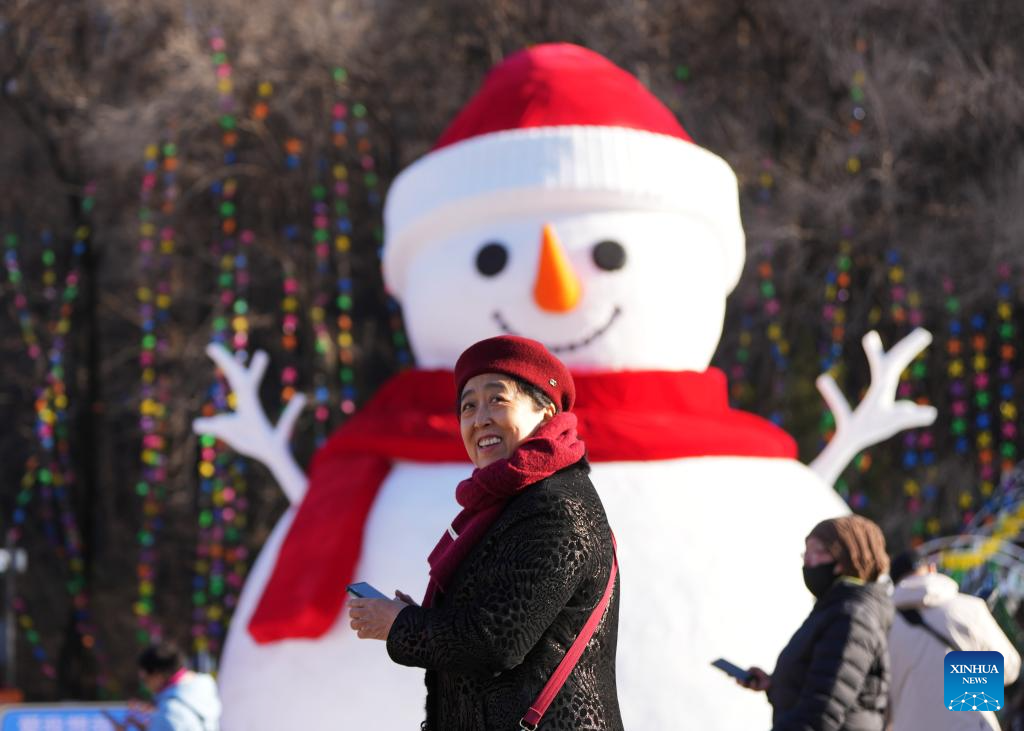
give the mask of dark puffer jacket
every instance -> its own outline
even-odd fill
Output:
[[[893,620],[893,607],[885,586],[876,582],[864,585],[841,579],[834,584],[817,603],[779,656],[768,695],[773,707],[773,731],[879,731],[883,728],[890,674],[887,647],[887,635]]]
[[[388,636],[387,649],[392,659],[399,664],[426,668],[427,701],[424,728],[430,731],[496,731],[519,729],[519,721],[551,675],[599,601],[607,585],[613,553],[609,526],[600,500],[590,480],[585,459],[530,487],[510,501],[487,533],[457,569],[447,590],[429,609],[412,607],[401,610]],[[579,661],[539,725],[544,731],[617,730],[622,728],[616,688],[615,659],[619,606],[618,579],[607,611]]]

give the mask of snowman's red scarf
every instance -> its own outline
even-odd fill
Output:
[[[248,627],[256,642],[267,643],[292,638],[318,638],[336,622],[361,551],[365,524],[378,491],[395,460],[431,463],[468,462],[455,413],[452,373],[445,371],[413,371],[396,375],[313,456],[307,492],[281,547],[277,562]],[[575,410],[580,438],[586,443],[590,462],[653,460],[720,455],[795,458],[796,444],[789,435],[763,418],[728,407],[726,378],[715,368],[702,373],[645,371],[574,374],[577,396]]]

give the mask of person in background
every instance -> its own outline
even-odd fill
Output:
[[[914,731],[921,729],[940,731],[968,730],[981,731],[998,731],[1000,727],[993,711],[970,711],[950,712],[944,705],[943,692],[944,674],[943,657],[950,651],[996,651],[1004,655],[1003,681],[1006,686],[1018,679],[1021,663],[1020,655],[997,624],[983,599],[962,593],[952,578],[936,572],[936,565],[910,549],[896,557],[892,562],[891,577],[896,586],[892,600],[898,612],[889,634],[892,677],[890,694],[892,731]]]
[[[184,655],[174,643],[164,642],[147,647],[138,657],[139,681],[149,690],[154,699],[155,707],[147,720],[135,712],[131,713],[125,721],[119,722],[106,715],[118,731],[137,729],[148,731],[219,731],[221,706],[215,681],[211,675],[191,671],[186,667]]]
[[[771,676],[759,667],[750,667],[751,679],[736,682],[755,691],[765,691],[773,708],[773,731],[882,731],[885,725],[889,675],[887,637],[894,613],[888,594],[888,583],[878,581],[888,572],[889,561],[882,532],[875,523],[858,515],[824,520],[806,536],[803,573],[806,586],[817,599],[809,615],[782,651]]]

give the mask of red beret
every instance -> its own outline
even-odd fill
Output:
[[[464,386],[470,378],[483,373],[500,373],[518,378],[538,388],[554,402],[560,411],[570,411],[575,401],[575,386],[571,375],[565,365],[539,342],[528,338],[505,335],[482,340],[469,347],[458,359],[454,369],[457,397],[461,397]]]

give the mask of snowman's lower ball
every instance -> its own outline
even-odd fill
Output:
[[[763,694],[745,690],[709,664],[720,656],[742,666],[759,665],[770,671],[780,650],[810,610],[813,599],[802,584],[800,555],[804,537],[819,520],[849,512],[837,494],[805,466],[792,460],[728,457],[706,457],[650,462],[596,463],[592,474],[619,542],[621,605],[617,655],[618,688],[624,726],[629,729],[693,729],[729,731],[771,727],[770,709]],[[229,633],[220,676],[225,731],[368,728],[391,730],[416,728],[424,716],[423,671],[392,664],[381,641],[358,640],[348,626],[347,612],[323,638],[256,645],[245,628],[266,582],[292,514],[288,513],[272,534],[251,572]],[[399,464],[390,472],[372,509],[356,579],[369,581],[387,593],[398,587],[418,598],[426,586],[426,556],[457,511],[453,488],[469,471],[468,465]]]

